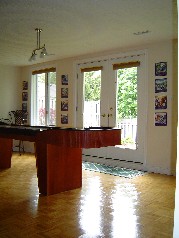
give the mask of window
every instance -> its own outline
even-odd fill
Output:
[[[31,108],[31,124],[35,126],[41,126],[56,125],[56,72],[55,68],[51,68],[51,69],[40,70],[38,71],[34,71],[32,77],[32,83]]]
[[[83,69],[80,71],[84,72],[84,113],[83,115],[84,117],[83,119],[84,123],[84,127],[99,127],[100,125],[100,111],[101,83],[101,71],[102,67],[97,67],[95,68],[91,68]]]

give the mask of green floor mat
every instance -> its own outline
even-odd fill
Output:
[[[127,178],[131,178],[142,175],[143,175],[147,173],[142,171],[130,169],[124,168],[114,167],[100,164],[96,163],[87,162],[83,161],[82,166],[83,169],[92,171],[104,173],[112,175],[119,176]]]

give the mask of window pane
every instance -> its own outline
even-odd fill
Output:
[[[38,125],[45,125],[46,121],[45,123],[45,109],[46,105],[45,100],[45,73],[41,74],[38,74],[37,77],[37,120],[36,120]]]
[[[118,84],[117,95],[117,127],[122,128],[122,132],[121,136],[123,146],[136,149],[137,141],[136,142],[137,132],[137,67],[134,67],[130,68],[126,68],[117,70],[117,80]]]
[[[49,115],[48,122],[49,120],[49,125],[55,125],[56,123],[56,72],[52,72],[48,74],[48,84],[49,88],[48,86],[49,100]]]
[[[100,126],[100,105],[101,85],[101,70],[97,70],[99,71],[84,72],[84,127],[88,127],[93,126],[93,127],[98,126],[96,127]]]
[[[41,126],[56,125],[56,72],[48,72],[46,73],[41,73],[33,75],[32,79],[31,98],[31,124],[36,126],[40,125]]]

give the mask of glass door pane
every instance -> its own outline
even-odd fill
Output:
[[[116,102],[116,126],[121,128],[122,145],[117,145],[114,147],[107,147],[107,158],[112,158],[111,164],[120,164],[120,166],[132,166],[136,163],[143,163],[145,159],[144,153],[145,147],[145,143],[146,121],[147,115],[146,111],[147,107],[146,100],[146,91],[145,59],[145,55],[139,55],[135,57],[128,57],[119,59],[115,59],[111,62],[112,65],[117,64],[128,62],[140,62],[139,66],[132,67],[115,70],[113,70],[116,78],[116,90],[115,94]]]
[[[83,117],[84,127],[99,127],[100,125],[100,107],[101,87],[101,70],[96,71],[84,72],[84,112]]]
[[[116,123],[117,127],[122,129],[121,140],[122,138],[122,146],[132,149],[136,149],[137,143],[136,139],[137,137],[137,67],[133,67],[129,68],[126,68],[117,70],[117,92],[116,99],[117,97]]]

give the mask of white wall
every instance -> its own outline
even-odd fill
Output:
[[[173,238],[178,238],[179,236],[179,164],[177,160],[176,176],[177,174],[176,179],[176,185],[175,200],[175,205],[174,220],[174,227]],[[178,150],[179,148],[179,143],[178,145]]]
[[[21,108],[21,95],[22,91],[21,76],[21,69],[18,67],[14,67],[2,65],[0,65],[0,118],[8,118],[8,112],[12,110],[22,109]]]
[[[172,53],[172,43],[166,42],[158,44],[150,45],[148,49],[148,112],[147,135],[147,149],[146,166],[149,171],[165,173],[170,175],[171,169],[171,138],[172,125],[172,85],[173,75],[172,66],[173,62]],[[155,110],[154,106],[155,92],[154,86],[156,77],[155,74],[155,62],[167,62],[167,110],[162,110],[167,112],[167,127],[156,127],[154,124],[154,116]]]

